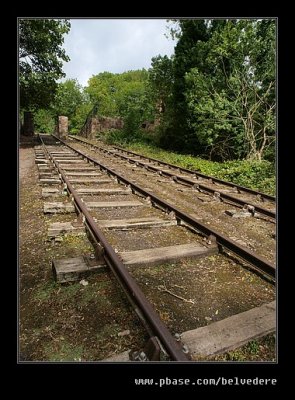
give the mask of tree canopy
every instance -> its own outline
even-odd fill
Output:
[[[127,134],[131,136],[137,133],[143,121],[153,119],[153,105],[150,98],[150,92],[148,84],[148,71],[144,69],[140,70],[129,71],[118,74],[108,72],[104,72],[90,78],[88,84],[85,90],[89,96],[92,103],[98,105],[98,114],[102,116],[121,117],[124,122],[124,128]]]
[[[69,23],[64,20],[20,20],[20,72],[21,98],[24,106],[44,108],[51,104],[51,114],[63,114],[69,116],[71,132],[78,132],[92,108],[96,107],[99,116],[120,117],[124,120],[123,140],[132,140],[140,137],[172,150],[198,155],[216,160],[250,159],[261,160],[265,158],[273,161],[275,152],[275,112],[276,108],[275,81],[276,24],[274,19],[250,19],[198,20],[186,19],[172,22],[171,35],[177,40],[173,57],[157,55],[151,59],[151,68],[120,73],[102,72],[89,78],[88,87],[82,88],[75,79],[57,84],[56,79],[62,75],[62,62],[68,59],[61,47],[64,35],[69,29]],[[48,124],[48,115],[42,111],[39,115],[41,125]],[[153,128],[153,134],[148,137]],[[143,131],[144,126],[149,128]]]
[[[62,47],[64,40],[64,35],[70,31],[70,23],[66,20],[40,19],[19,19],[19,74],[20,96],[20,105],[22,109],[29,110],[33,110],[46,107],[53,101],[57,88],[57,80],[65,76],[62,70],[63,62],[69,61],[69,58]]]
[[[172,35],[178,39],[175,49],[175,56],[171,59],[172,67],[171,85],[165,85],[167,65],[153,62],[150,77],[157,76],[153,81],[159,102],[163,96],[161,88],[166,87],[165,98],[170,98],[162,118],[160,129],[161,141],[163,146],[182,151],[205,155],[222,160],[238,158],[248,158],[261,160],[265,154],[274,154],[275,120],[275,21],[270,19],[259,20],[180,20],[177,29],[173,28]]]
[[[69,128],[72,133],[77,133],[85,121],[87,115],[93,106],[90,102],[89,97],[82,86],[74,79],[69,79],[64,82],[58,83],[55,97],[53,103],[45,109],[38,109],[35,113],[35,126],[38,131],[52,133],[56,120],[56,116],[63,115],[69,117]]]
[[[63,115],[68,116],[69,119],[73,118],[75,114],[78,107],[83,104],[87,102],[88,97],[84,91],[82,86],[80,85],[76,79],[69,79],[64,82],[58,84],[55,99],[53,106],[53,111],[54,109],[56,115]]]

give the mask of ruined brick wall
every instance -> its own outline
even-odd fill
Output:
[[[91,139],[94,138],[97,133],[101,133],[106,131],[110,129],[122,129],[123,127],[123,121],[121,118],[101,117],[93,117],[88,119],[86,123],[80,132],[80,136],[86,137]]]
[[[99,117],[101,118],[98,118],[99,126],[99,132],[102,132],[111,129],[122,129],[123,127],[123,120],[120,118],[103,117]]]

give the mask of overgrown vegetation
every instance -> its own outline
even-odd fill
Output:
[[[175,54],[170,58],[158,55],[152,59],[152,65],[148,72],[148,80],[143,73],[145,93],[146,114],[142,120],[133,103],[122,112],[126,125],[122,131],[112,130],[106,133],[105,140],[109,143],[119,144],[185,167],[199,170],[204,173],[272,194],[275,192],[275,21],[270,19],[262,20],[187,20],[175,21],[176,29],[171,29],[171,34],[178,40],[175,49]],[[143,120],[151,120],[155,122],[151,129],[142,129]],[[119,93],[114,94],[115,90],[112,95],[114,99],[108,103],[114,105],[120,97]],[[175,151],[178,153],[166,153],[158,148]],[[100,79],[105,79],[104,75],[100,73]],[[120,80],[121,76],[115,78]]]
[[[126,143],[121,133],[117,131],[112,131],[104,139],[111,144],[116,144],[133,151],[138,152],[144,155],[159,159],[175,165],[197,171],[244,186],[252,188],[275,196],[276,187],[275,182],[275,168],[273,163],[267,160],[259,161],[241,160],[221,162],[212,161],[190,155],[186,155],[164,150],[152,145],[141,142]]]
[[[119,74],[104,72],[90,78],[88,82],[88,87],[84,88],[92,103],[98,105],[98,112],[99,116],[118,117],[122,118],[124,123],[123,134],[131,140],[135,137],[139,137],[141,125],[144,121],[153,119],[153,104],[151,100],[148,82],[148,71],[143,69],[141,70],[130,71]]]
[[[176,33],[177,42],[171,68],[164,58],[158,58],[152,67],[151,76],[158,78],[152,80],[160,88],[158,81],[164,82],[169,77],[170,85],[165,85],[168,89],[160,99],[166,106],[161,115],[160,133],[162,145],[171,149],[204,155],[214,160],[247,159],[262,160],[267,150],[269,159],[274,158],[275,120],[275,20],[179,20],[178,25],[179,29]]]

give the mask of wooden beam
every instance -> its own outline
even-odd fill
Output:
[[[132,193],[131,190],[127,189],[123,189],[119,188],[115,189],[103,188],[90,188],[86,187],[88,188],[80,188],[76,189],[76,192],[80,194],[110,194],[127,195]]]
[[[44,198],[54,196],[52,197],[56,197],[62,195],[62,191],[56,188],[52,188],[50,187],[48,188],[42,188],[42,197]]]
[[[89,166],[67,166],[69,167],[62,166],[63,170],[68,171],[78,172],[79,171],[83,172],[88,171],[86,172],[94,171],[98,172],[98,168]]]
[[[168,220],[160,219],[151,217],[149,218],[135,218],[131,219],[113,220],[98,220],[97,223],[100,227],[108,229],[120,229],[124,230],[127,229],[157,227],[176,225],[178,221],[172,219]]]
[[[63,156],[64,155],[68,155],[75,156],[75,153],[71,152],[65,152],[51,151],[50,154],[55,156],[59,156],[59,155]]]
[[[195,358],[199,357],[210,356],[226,352],[242,346],[248,342],[276,331],[276,301],[272,302],[232,316],[222,320],[203,327],[185,332],[181,334],[181,341],[188,346],[190,352]]]
[[[85,161],[81,159],[55,159],[55,161],[62,165],[63,164],[74,164],[85,163]]]
[[[101,173],[97,172],[67,172],[67,176],[80,176],[97,177],[102,175]]]
[[[92,262],[86,257],[77,257],[75,258],[61,259],[52,261],[52,269],[54,278],[57,282],[62,283],[80,280],[82,277],[86,277],[91,273],[106,269],[106,265],[98,265],[97,261]]]
[[[144,206],[144,204],[138,201],[114,201],[110,202],[85,202],[85,204],[89,209],[102,208],[124,207],[133,207]]]
[[[124,264],[133,266],[156,265],[163,263],[172,262],[185,258],[189,258],[204,257],[209,255],[218,253],[218,249],[217,245],[211,245],[210,247],[206,247],[198,243],[188,243],[190,244],[177,245],[157,248],[153,248],[119,253],[121,257]]]
[[[35,158],[35,163],[38,164],[48,164],[49,162],[49,160],[48,160],[44,158],[45,159]]]
[[[70,222],[54,222],[56,223],[51,223],[48,228],[48,236],[51,238],[69,233],[78,235],[85,234],[85,228],[83,224],[74,223]]]
[[[85,184],[89,183],[100,184],[110,183],[115,182],[111,179],[107,178],[101,178],[99,179],[94,177],[92,178],[88,178],[84,177],[86,178],[69,178],[70,182],[72,183]]]
[[[44,207],[43,209],[44,213],[70,213],[75,212],[75,208],[73,204],[71,203],[53,202],[47,202],[49,203],[44,203]]]
[[[61,182],[61,180],[57,178],[41,178],[40,181],[41,184],[60,184]]]

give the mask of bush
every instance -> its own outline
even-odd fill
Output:
[[[55,120],[51,112],[47,110],[41,109],[34,114],[34,127],[36,132],[45,133],[53,133],[55,125]]]
[[[105,142],[109,144],[113,144],[126,145],[128,142],[126,134],[124,131],[117,129],[111,129],[107,131],[106,131],[103,136],[101,134],[100,136]]]
[[[242,161],[232,161],[219,164],[221,167],[218,173],[219,177],[226,180],[236,183],[243,186],[250,187],[257,190],[262,191],[269,193],[275,193],[275,169],[273,163],[265,160],[260,162],[256,161],[251,161],[246,160]]]

